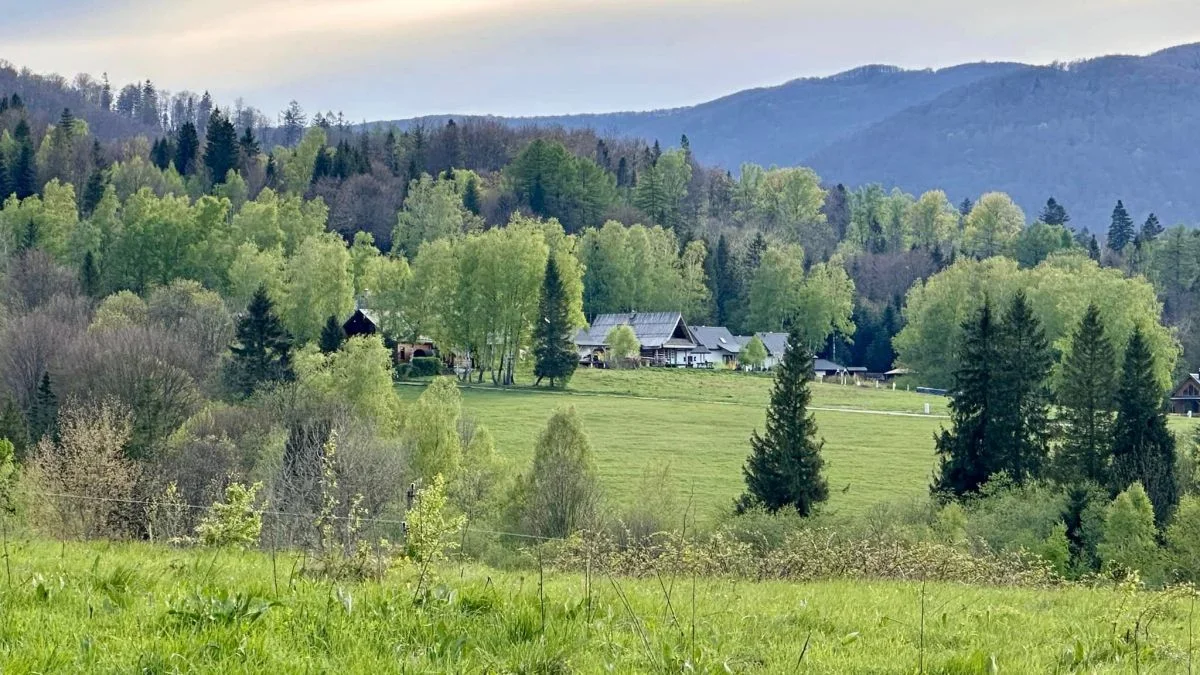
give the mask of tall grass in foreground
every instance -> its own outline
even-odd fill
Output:
[[[1029,589],[926,582],[829,581],[808,583],[750,582],[663,572],[638,579],[617,577],[593,566],[573,574],[537,568],[518,574],[443,561],[424,573],[413,564],[393,570],[383,581],[332,581],[304,573],[306,556],[199,549],[182,550],[146,544],[76,543],[10,540],[11,582],[0,584],[0,660],[6,672],[432,672],[475,673],[657,672],[968,673],[1007,672],[1181,673],[1191,671],[1194,600],[1188,589],[1149,593],[1118,585]]]

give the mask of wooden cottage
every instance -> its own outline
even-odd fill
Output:
[[[603,361],[608,333],[618,326],[627,325],[631,327],[641,346],[640,360],[643,365],[680,367],[689,366],[692,353],[698,346],[697,340],[678,312],[657,312],[651,313],[636,312],[632,313],[608,314],[597,316],[590,326],[579,331],[575,339],[581,362],[596,365]]]
[[[1174,413],[1183,415],[1200,413],[1200,373],[1190,373],[1175,387],[1170,398],[1171,407]]]
[[[376,316],[369,310],[359,308],[355,310],[354,314],[343,324],[343,330],[347,338],[359,336],[373,335],[379,332],[379,324]]]

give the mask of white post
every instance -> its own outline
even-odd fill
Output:
[[[928,402],[924,404],[924,414],[929,415],[931,411],[930,405]]]
[[[1187,416],[1189,419],[1192,418],[1192,411],[1190,410],[1187,411]]]
[[[896,384],[893,380],[891,388],[893,392],[896,388]]]

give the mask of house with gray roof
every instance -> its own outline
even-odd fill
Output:
[[[699,345],[692,351],[692,367],[722,367],[736,365],[742,344],[726,327],[692,326],[689,328]]]
[[[622,324],[630,326],[641,345],[641,362],[646,365],[686,367],[691,364],[692,352],[697,349],[698,343],[690,328],[685,323],[680,312],[633,312],[629,313],[607,314],[597,316],[589,327],[579,330],[575,339],[581,362],[594,364],[603,361],[608,333]]]

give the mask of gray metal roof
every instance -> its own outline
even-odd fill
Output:
[[[691,331],[697,342],[711,352],[724,352],[732,354],[736,354],[740,352],[742,346],[726,327],[690,326]]]
[[[821,358],[814,358],[814,370],[820,372],[826,372],[830,371],[837,372],[844,372],[848,371],[845,367],[837,363]]]
[[[676,312],[632,313],[606,314],[597,316],[590,326],[578,332],[575,341],[578,346],[604,346],[607,335],[614,328],[621,325],[630,325],[643,349],[658,349],[666,346],[689,349],[695,347],[695,340],[687,326],[683,323],[681,313]],[[678,338],[671,340],[679,326],[688,338],[682,340]]]
[[[756,334],[764,344],[770,357],[782,359],[786,351],[787,346],[788,334],[777,332],[758,332]]]

